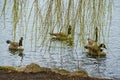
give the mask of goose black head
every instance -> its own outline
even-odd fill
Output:
[[[9,40],[7,40],[6,43],[8,44],[12,41]]]
[[[20,40],[23,40],[23,37],[21,37]]]
[[[107,49],[105,45],[106,44],[101,43],[103,44],[99,44],[101,45],[98,47],[103,48]]]

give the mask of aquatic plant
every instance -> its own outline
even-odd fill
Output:
[[[36,48],[38,41],[40,44],[38,45],[47,45],[47,47],[50,43],[51,45],[49,33],[52,32],[67,32],[67,28],[69,24],[70,25],[72,26],[72,40],[77,48],[79,42],[82,47],[85,44],[88,37],[95,39],[95,27],[99,28],[98,29],[98,39],[97,39],[99,42],[108,40],[110,29],[111,22],[112,16],[112,5],[113,1],[111,0],[39,0],[41,1],[37,0],[11,0],[8,2],[7,0],[3,0],[4,4],[3,3],[3,8],[1,12],[1,18],[3,15],[4,19],[4,25],[5,23],[6,15],[10,15],[5,13],[8,4],[12,3],[13,6],[9,6],[12,10],[12,19],[13,25],[12,27],[13,31],[12,31],[14,41],[16,38],[16,36],[25,36],[26,38],[29,37],[31,38],[31,48],[32,50],[34,45],[36,50]],[[74,41],[75,39],[75,43]]]

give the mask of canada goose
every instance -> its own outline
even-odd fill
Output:
[[[56,33],[51,33],[49,34],[53,36],[52,39],[61,40],[66,40],[71,38],[71,25],[69,25],[68,29],[68,33],[66,34],[62,32]]]
[[[88,45],[84,47],[87,49],[88,49],[88,55],[95,56],[93,57],[98,56],[106,56],[106,53],[102,50],[105,48],[106,50],[106,48],[105,44],[99,44],[93,40],[89,39],[88,40]]]
[[[13,42],[9,40],[6,41],[7,45],[8,43],[9,49],[10,50],[24,50],[22,43],[23,41],[23,37],[21,37],[19,41],[20,42]]]

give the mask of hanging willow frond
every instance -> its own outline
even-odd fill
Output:
[[[16,32],[17,24],[19,20],[19,12],[18,14],[19,10],[19,0],[14,0],[14,3],[12,11],[13,19],[13,37],[15,41],[16,36]]]
[[[14,3],[13,6],[9,6],[12,8],[12,12],[13,18],[12,16],[13,24],[13,37],[15,40],[16,36],[16,30],[19,29],[26,29],[21,32],[24,32],[25,30],[25,34],[24,34],[27,38],[27,34],[30,34],[31,36],[31,44],[34,43],[36,47],[37,42],[40,42],[40,45],[45,45],[49,43],[49,33],[56,32],[62,32],[67,33],[67,29],[68,25],[71,25],[72,27],[72,38],[75,44],[78,45],[79,42],[83,47],[88,37],[92,39],[95,39],[95,29],[97,26],[98,30],[98,37],[97,41],[100,42],[104,42],[108,39],[109,35],[111,22],[112,16],[112,0],[39,0],[31,0],[33,1],[25,0],[12,0],[10,1]],[[2,16],[5,15],[3,16],[7,15],[5,13],[6,5],[10,3],[7,3],[7,0],[4,0],[4,5],[2,11]],[[23,27],[25,28],[16,28],[19,27],[18,24],[18,23],[23,25],[22,21],[21,23],[18,22],[21,20],[25,20]],[[26,7],[23,7],[22,3],[24,3],[24,6]],[[24,14],[25,14],[25,16],[21,15]]]
[[[5,24],[6,20],[5,22],[6,15],[6,11],[5,13],[7,2],[7,0],[4,1],[3,9],[2,10],[0,18],[3,14],[4,18],[4,27],[5,29],[5,25],[6,23]]]

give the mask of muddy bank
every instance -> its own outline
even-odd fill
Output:
[[[31,63],[33,64],[28,65],[25,67],[16,68],[9,66],[0,66],[0,80],[113,80],[111,79],[101,79],[97,78],[89,77],[86,71],[81,70],[73,72],[71,72],[61,69],[63,70],[57,69],[53,69],[41,67],[38,65],[34,63]]]

